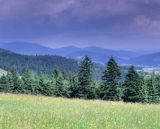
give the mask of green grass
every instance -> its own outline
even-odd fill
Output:
[[[152,105],[132,104],[128,104],[120,102],[113,102],[97,101],[99,100],[94,101],[90,101],[74,99],[68,99],[56,98],[37,96],[17,95],[5,94],[0,94],[0,129],[160,129],[160,105]]]

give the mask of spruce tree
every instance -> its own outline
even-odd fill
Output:
[[[160,75],[158,74],[156,75],[155,76],[155,85],[157,93],[157,98],[158,96],[157,101],[158,102],[160,102]]]
[[[31,81],[32,79],[32,87],[34,87],[33,90],[32,94],[41,94],[41,91],[44,89],[39,85],[40,79],[39,75],[40,76],[39,74],[35,74],[35,72],[33,75],[33,72],[31,77],[32,77]]]
[[[63,78],[61,74],[59,74],[56,80],[56,83],[54,89],[54,95],[58,97],[65,97],[66,95],[66,90],[63,83]]]
[[[69,94],[71,98],[73,98],[77,97],[78,87],[78,78],[74,76],[71,76],[69,79],[69,86],[70,84],[69,90]]]
[[[147,78],[147,83],[148,97],[148,102],[151,103],[157,103],[159,100],[158,92],[158,88],[156,86],[155,77],[154,73],[153,76],[152,74],[150,78]]]
[[[93,93],[92,85],[93,85],[92,73],[92,69],[93,65],[91,59],[87,56],[85,56],[85,57],[81,63],[80,64],[79,72],[78,77],[78,90],[77,95],[79,98],[90,99],[94,96],[91,96],[92,92]]]
[[[52,77],[53,75],[55,79],[57,79],[60,72],[58,69],[57,65],[55,65],[52,73],[51,72]]]
[[[36,92],[37,84],[35,82],[35,76],[32,71],[28,70],[30,69],[25,69],[24,73],[23,74],[22,78],[24,85],[25,92],[24,90],[24,92],[28,94],[35,94]]]
[[[147,103],[148,101],[148,96],[147,85],[144,78],[144,77],[143,73],[141,76],[140,74],[140,82],[138,91],[139,95],[139,102],[143,103]]]
[[[52,86],[51,86],[48,78],[43,74],[41,74],[39,78],[39,85],[41,88],[40,94],[41,93],[43,95],[48,96],[52,96],[53,94],[53,90]]]
[[[7,77],[7,87],[5,88],[6,92],[8,92],[12,93],[13,92],[14,84],[13,77],[11,73],[12,72],[7,72],[6,79]]]
[[[146,102],[147,100],[146,101],[147,97],[146,99],[147,95],[147,90],[145,85],[144,82],[143,78],[141,77],[140,76],[137,72],[133,66],[131,67],[130,67],[126,76],[124,84],[124,101],[129,102]]]
[[[49,80],[49,84],[52,91],[51,90],[52,93],[50,94],[54,95],[54,89],[56,85],[56,79],[54,74],[52,73],[50,76]]]
[[[22,80],[21,80],[19,75],[16,69],[13,69],[11,72],[12,80],[13,78],[13,83],[12,92],[15,93],[22,93],[23,91],[23,87]]]
[[[3,74],[0,78],[0,92],[8,92],[8,89],[7,91],[8,88],[7,89],[8,86],[7,80],[8,81],[6,76]]]
[[[102,99],[107,100],[116,101],[120,99],[119,96],[120,96],[119,87],[120,89],[119,85],[121,73],[118,65],[113,57],[111,57],[107,64],[106,71],[105,69],[104,74],[102,78],[102,82],[101,91],[100,95]]]

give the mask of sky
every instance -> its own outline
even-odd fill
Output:
[[[59,47],[72,45],[80,47],[95,46],[106,48],[119,49],[135,50],[160,49],[160,0],[0,0],[0,42],[24,41],[37,43],[42,45],[47,46],[54,48]]]

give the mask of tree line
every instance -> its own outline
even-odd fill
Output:
[[[6,74],[0,77],[0,92],[10,93],[23,94],[27,94],[51,96],[62,97],[72,98],[95,99],[99,99],[111,101],[137,102],[144,103],[156,103],[160,102],[160,75],[153,74],[150,76],[144,76],[143,73],[138,73],[133,66],[130,67],[127,74],[126,73],[125,79],[122,79],[121,72],[120,68],[113,57],[111,57],[107,64],[102,77],[101,81],[93,80],[93,64],[91,59],[87,56],[79,63],[79,71],[77,75],[70,74],[60,70],[56,66],[53,70],[50,75],[42,73],[38,74],[28,69],[24,70],[20,76],[15,68]]]

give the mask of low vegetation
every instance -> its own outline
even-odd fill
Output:
[[[90,100],[68,99],[36,96],[20,95],[4,94],[0,94],[0,128],[5,129],[64,129],[160,129],[160,105],[152,105],[132,104],[128,103],[128,104],[121,102],[110,102],[95,100],[96,101]]]

